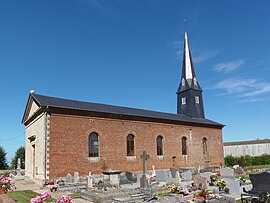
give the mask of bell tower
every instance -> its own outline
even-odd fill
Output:
[[[182,67],[182,75],[179,87],[177,93],[177,114],[184,114],[190,117],[199,118],[205,118],[204,111],[202,92],[202,90],[197,80],[192,60],[191,53],[189,48],[188,37],[186,32],[185,31],[185,36],[184,49]]]

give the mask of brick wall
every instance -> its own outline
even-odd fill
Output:
[[[204,166],[204,160],[202,143],[202,139],[206,136],[209,156],[212,165],[216,165],[224,162],[223,155],[222,129],[169,124],[111,119],[107,119],[83,116],[76,116],[56,114],[52,114],[50,118],[49,150],[49,164],[48,162],[49,177],[53,178],[61,176],[65,176],[68,172],[72,174],[76,171],[85,176],[90,171],[93,173],[101,173],[105,167],[125,171],[142,171],[142,163],[140,156],[145,149],[150,156],[148,163],[148,169],[151,170],[153,164],[156,169],[163,169],[173,167],[173,162],[172,157],[176,155],[176,167],[195,167],[195,162],[199,162],[201,166]],[[88,135],[92,132],[97,132],[99,136],[99,159],[89,159],[88,154]],[[135,157],[131,160],[127,159],[126,139],[128,134],[133,134],[135,137]],[[156,140],[158,135],[163,136],[163,157],[157,157]],[[187,136],[187,149],[188,153],[187,157],[182,156],[181,141],[182,136]]]

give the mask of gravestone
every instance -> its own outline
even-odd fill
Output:
[[[144,154],[140,156],[143,162],[143,174],[141,178],[140,179],[140,187],[142,188],[146,188],[148,187],[147,174],[147,159],[151,158],[150,157],[144,149],[143,153]]]
[[[16,177],[17,179],[21,177],[22,176],[21,171],[21,160],[19,157],[17,160],[17,166],[16,173]]]
[[[270,192],[270,172],[264,172],[260,174],[250,174],[249,176],[252,184],[252,188],[250,192],[254,193],[263,192]]]
[[[181,184],[181,180],[179,171],[176,171],[175,178],[174,179],[174,183],[176,186],[180,186]]]
[[[173,178],[175,178],[176,172],[179,170],[176,168],[170,168],[171,176]]]
[[[199,175],[195,175],[194,178],[195,185],[198,187],[199,186],[201,186],[200,190],[201,189],[207,189],[208,185],[208,183],[207,178]]]
[[[74,172],[74,183],[78,183],[80,178],[79,175],[79,173],[78,172]]]
[[[21,168],[21,159],[19,157],[17,160],[17,169],[20,170]]]
[[[169,181],[169,177],[167,171],[163,170],[158,170],[160,171],[156,171],[156,175],[158,183],[159,182],[168,182]]]
[[[204,172],[199,174],[201,175],[200,176],[204,177],[208,180],[207,181],[211,182],[210,176],[212,175],[212,172]]]
[[[70,173],[69,172],[66,176],[66,183],[72,183],[72,179],[73,179]]]
[[[239,165],[236,169],[235,167],[235,171],[234,169],[235,174],[240,175],[244,173],[244,169],[241,167]]]
[[[104,175],[104,185],[106,186],[110,186],[119,187],[120,183],[120,178],[119,178],[121,171],[117,170],[108,169],[102,172]]]
[[[181,176],[184,180],[192,180],[192,173],[190,171],[186,171],[182,173]]]
[[[228,178],[224,178],[225,181],[227,182],[226,187],[227,188],[229,189],[229,193],[234,194],[239,194],[240,196],[241,192],[240,181],[238,180],[236,180]]]
[[[94,188],[93,187],[93,181],[94,177],[92,175],[90,171],[89,174],[87,178],[87,187],[90,189]]]
[[[223,177],[232,178],[234,178],[234,170],[228,167],[224,167],[226,168],[222,168],[220,171],[220,175]]]

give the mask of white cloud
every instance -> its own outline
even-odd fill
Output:
[[[238,69],[244,64],[244,60],[238,60],[234,61],[226,63],[220,63],[215,65],[213,69],[214,70],[218,72],[222,72],[226,73],[234,71]]]
[[[193,57],[193,62],[196,63],[201,63],[208,60],[208,59],[213,58],[216,56],[217,56],[217,52],[204,52],[203,54],[196,56]]]
[[[225,91],[228,94],[234,95],[236,97],[241,98],[241,102],[253,102],[262,101],[265,99],[261,97],[264,96],[262,95],[270,92],[270,83],[263,82],[253,79],[238,79],[230,78],[222,81],[217,84],[214,88],[215,89],[221,89]]]

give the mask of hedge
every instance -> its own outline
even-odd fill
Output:
[[[235,157],[231,155],[227,155],[224,159],[225,161],[225,165],[228,166],[239,165],[244,167],[245,166],[263,165],[269,165],[270,163],[270,154],[264,154],[260,156],[250,156],[248,155],[239,157]]]

